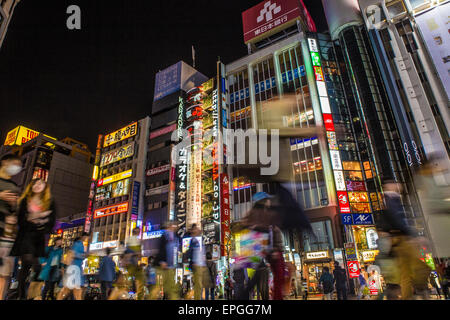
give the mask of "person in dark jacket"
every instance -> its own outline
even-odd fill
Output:
[[[338,300],[347,300],[347,290],[346,285],[347,281],[346,272],[343,268],[341,268],[338,261],[335,261],[335,268],[333,271],[334,282],[337,293],[337,296]]]
[[[63,250],[61,247],[62,239],[59,237],[55,238],[53,246],[46,248],[46,257],[43,264],[42,270],[39,276],[39,279],[45,281],[44,287],[42,293],[42,300],[46,300],[48,296],[48,299],[55,300],[54,292],[55,286],[61,279],[61,273]]]
[[[203,281],[203,282],[205,286],[205,300],[209,300],[210,297],[212,299],[210,300],[215,300],[215,292],[217,273],[217,267],[215,261],[212,260],[212,256],[211,252],[207,252],[206,255],[206,264],[207,270],[204,275],[208,278]]]
[[[333,277],[329,272],[329,268],[327,267],[323,267],[323,272],[318,282],[322,285],[324,294],[324,299],[327,300],[331,300],[331,295],[334,289],[334,281]]]
[[[179,295],[175,287],[175,269],[174,252],[178,245],[178,239],[176,235],[176,231],[177,227],[176,223],[172,221],[168,223],[163,235],[160,239],[159,246],[159,250],[155,260],[155,266],[157,266],[157,273],[161,275],[163,280],[164,296],[166,299],[175,300],[179,299]]]
[[[110,248],[106,248],[106,254],[101,260],[99,270],[99,278],[101,285],[101,300],[107,300],[110,292],[109,292],[112,288],[112,284],[116,277],[116,264],[110,256],[111,252]]]
[[[45,236],[50,233],[55,223],[56,215],[55,204],[52,198],[49,185],[43,179],[35,179],[30,182],[19,200],[18,211],[18,224],[19,230],[10,255],[20,257],[22,266],[18,276],[19,285],[18,290],[18,300],[26,299],[26,280],[31,267],[37,277],[40,273],[39,257],[45,257]],[[36,282],[36,279],[31,280]]]

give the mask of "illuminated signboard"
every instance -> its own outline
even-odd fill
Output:
[[[311,56],[313,65],[314,66],[322,67],[321,66],[320,54],[317,52],[311,52]]]
[[[132,176],[132,169],[126,171],[110,176],[109,176],[99,180],[97,184],[97,186],[101,186],[105,185],[121,180],[128,178]]]
[[[296,0],[286,0],[282,1],[278,0],[268,0],[260,3],[242,13],[243,31],[245,43],[254,42],[278,32],[283,29],[291,25],[295,24],[297,19],[303,22],[307,29],[316,33],[316,27],[311,17],[303,3]]]
[[[351,278],[358,278],[360,273],[359,261],[347,261],[347,267],[350,279]]]
[[[171,125],[155,131],[152,131],[150,134],[150,139],[152,139],[162,135],[166,134],[170,132],[172,132],[177,129],[177,124],[173,124]]]
[[[178,153],[179,163],[180,163],[177,167],[176,204],[176,215],[178,223],[179,228],[177,234],[181,237],[183,237],[186,231],[186,214],[187,186],[188,152],[186,147],[178,148]]]
[[[336,137],[336,133],[331,131],[328,131],[326,132],[328,141],[329,149],[332,150],[338,150],[338,147]]]
[[[374,249],[378,248],[377,239],[378,241],[378,235],[375,228],[367,228],[366,232],[366,236],[367,242],[369,249]]]
[[[323,115],[324,124],[326,131],[335,131],[334,123],[332,118],[331,114],[323,114],[322,117]]]
[[[127,126],[109,134],[105,136],[103,147],[106,147],[114,144],[118,142],[131,137],[137,134],[137,122],[135,122]]]
[[[349,198],[351,203],[352,202],[367,202],[369,201],[367,192],[348,192]]]
[[[94,219],[99,218],[106,216],[122,213],[124,213],[128,211],[128,202],[125,202],[118,204],[94,210]]]
[[[324,81],[324,77],[323,72],[321,67],[314,66],[314,70],[316,81]]]
[[[342,165],[339,151],[335,150],[330,150],[331,160],[332,164],[332,168],[335,170],[342,170]]]
[[[353,218],[353,221],[355,225],[373,225],[374,223],[373,218],[371,214],[361,213],[363,214],[352,214]],[[352,206],[354,205],[352,204],[351,204]]]
[[[363,259],[364,262],[370,262],[374,261],[379,252],[379,250],[368,250],[366,251],[361,251],[361,255]]]
[[[121,180],[105,186],[98,187],[96,191],[95,200],[97,201],[101,201],[127,195],[129,192],[130,179],[128,177],[127,179]]]
[[[170,170],[170,164],[165,165],[147,170],[146,175],[149,176],[156,175]]]
[[[229,185],[229,181],[228,174],[222,172],[221,177],[221,235],[221,256],[226,256],[226,252],[227,246],[230,246],[231,233],[230,226],[231,221],[230,218],[230,208]]]
[[[319,251],[317,252],[307,252],[306,255],[306,259],[309,260],[320,259],[329,258],[329,254],[328,251]]]
[[[21,145],[31,140],[32,139],[37,137],[40,133],[37,131],[27,128],[23,126],[19,126],[8,132],[5,141],[4,145]],[[58,140],[57,139],[44,134],[44,136],[50,138],[54,140]]]
[[[346,191],[345,184],[344,176],[342,171],[336,171],[335,169],[334,173],[336,188],[337,191]]]
[[[164,231],[162,230],[157,230],[159,231],[144,232],[143,235],[142,239],[145,240],[150,239],[161,238],[164,233]]]
[[[350,206],[348,197],[347,192],[339,191],[337,191],[337,197],[339,202],[340,212],[343,213],[350,213]]]
[[[109,152],[103,154],[101,158],[100,167],[102,167],[121,160],[129,157],[133,156],[134,152],[134,142],[131,143],[123,146]]]

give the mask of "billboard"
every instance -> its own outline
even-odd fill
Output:
[[[121,180],[128,178],[132,176],[132,169],[110,176],[104,178],[99,180],[97,184],[98,187],[105,185]]]
[[[450,29],[449,25],[450,21],[449,14],[450,8],[450,4],[448,2],[415,17],[415,19],[430,54],[448,97],[450,98],[450,35],[449,31]]]
[[[300,19],[310,31],[316,32],[315,24],[303,3],[303,1],[295,0],[271,0],[267,1],[264,1],[245,11],[242,14],[244,41],[246,44],[250,42],[255,42],[280,31],[285,28],[295,24],[297,19],[300,18]]]
[[[36,137],[40,134],[39,132],[25,127],[20,125],[8,132],[5,140],[4,145],[9,145],[7,146],[16,145],[21,145],[27,142]],[[44,136],[48,137],[52,139],[57,140],[57,139],[44,134]]]
[[[100,165],[100,167],[102,167],[121,160],[129,157],[133,156],[134,152],[134,142],[131,143],[123,146],[119,148],[113,150],[102,155]]]
[[[176,130],[177,126],[177,124],[173,124],[169,126],[167,126],[165,127],[155,131],[152,131],[150,134],[150,139],[152,139],[162,135],[166,134],[175,130]]]
[[[97,208],[94,212],[94,219],[116,214],[123,213],[128,211],[128,202],[124,202],[122,203],[98,209]]]
[[[182,63],[181,61],[157,73],[155,78],[154,97],[154,101],[158,100],[170,94],[175,92],[181,88],[181,77]]]
[[[106,147],[114,144],[118,142],[133,136],[137,134],[137,122],[135,122],[127,126],[109,134],[105,136],[103,147]]]
[[[127,179],[121,180],[108,185],[97,188],[95,196],[95,200],[97,201],[101,201],[127,195],[129,194],[129,190],[130,180],[128,177]]]

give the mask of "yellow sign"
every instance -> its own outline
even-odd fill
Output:
[[[361,251],[361,254],[364,262],[369,262],[374,261],[376,256],[379,252],[379,250],[369,250],[367,251]]]
[[[122,180],[128,178],[132,176],[132,169],[126,171],[110,176],[109,176],[99,180],[97,185],[100,186],[106,185],[112,183],[116,181]]]
[[[306,254],[306,258],[307,260],[320,259],[329,258],[328,251],[318,251],[316,252],[307,252]]]
[[[93,180],[97,180],[99,172],[99,167],[96,165],[95,164],[93,171],[92,181]]]
[[[131,124],[105,136],[103,147],[106,147],[133,136],[137,134],[137,122],[135,122]]]
[[[134,155],[134,142],[131,143],[126,145],[125,145],[104,154],[102,156],[100,164],[100,167],[102,167],[121,160]]]
[[[214,87],[214,78],[212,78],[210,79],[204,83],[202,84],[202,88],[204,92],[206,92],[210,90]]]
[[[21,125],[8,132],[4,145],[21,145],[27,142],[36,137],[40,134],[39,132],[25,127]],[[44,136],[48,137],[52,139],[57,140],[57,139],[44,134]]]

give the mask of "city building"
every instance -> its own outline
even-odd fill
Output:
[[[143,204],[144,199],[142,190],[145,183],[145,174],[147,158],[148,140],[150,129],[150,116],[140,120],[132,122],[124,127],[105,135],[99,135],[95,157],[94,168],[91,178],[89,197],[87,208],[85,223],[85,231],[90,233],[90,253],[100,253],[105,247],[116,248],[130,236],[133,229],[141,226],[144,211]]]
[[[154,97],[151,116],[152,120],[148,151],[145,184],[143,230],[144,256],[152,255],[156,248],[158,239],[161,234],[161,228],[165,222],[175,219],[174,210],[175,204],[169,199],[174,199],[176,182],[172,171],[176,170],[172,162],[173,144],[172,135],[184,119],[183,103],[187,91],[207,80],[208,78],[184,62],[181,61],[155,74],[155,81]]]
[[[56,203],[57,213],[57,219],[66,217],[80,213],[86,209],[86,199],[89,193],[89,187],[93,169],[92,160],[92,155],[87,145],[71,138],[67,138],[58,140],[49,136],[23,126],[19,126],[7,133],[4,145],[0,149],[0,155],[8,153],[14,153],[20,156],[22,159],[24,169],[17,175],[12,178],[19,186],[23,190],[30,183],[32,179],[40,178],[46,181],[50,185],[51,191]]]
[[[313,293],[318,292],[318,279],[324,266],[334,269],[333,261],[337,261],[346,268],[348,263],[359,265],[373,261],[376,245],[375,215],[382,210],[380,175],[373,148],[375,144],[370,138],[373,133],[367,130],[365,119],[357,114],[354,104],[348,96],[348,79],[342,73],[339,57],[330,35],[317,33],[314,23],[302,1],[264,1],[243,13],[244,39],[250,49],[247,56],[226,65],[227,89],[230,115],[229,120],[231,129],[256,129],[278,115],[269,109],[281,97],[294,97],[294,102],[287,114],[280,112],[276,121],[286,127],[295,128],[323,127],[326,131],[326,137],[290,138],[290,152],[283,152],[281,162],[292,162],[293,181],[288,185],[294,196],[304,209],[311,222],[315,237],[308,234],[299,235],[292,232],[284,232],[285,250],[285,260],[295,265],[298,273],[307,279],[308,290]],[[233,188],[232,197],[232,221],[239,221],[252,206],[251,198],[254,193],[262,191],[275,193],[274,183],[258,183],[237,166],[228,166]]]
[[[73,243],[76,239],[82,235],[84,228],[86,212],[84,211],[80,213],[75,215],[62,218],[57,220],[54,227],[49,239],[48,246],[54,245],[54,240],[57,236],[62,238],[62,248],[66,251],[72,247]]]
[[[322,0],[329,26],[335,54],[344,80],[344,88],[352,118],[358,117],[368,129],[357,132],[359,148],[363,157],[365,153],[371,156],[381,180],[375,180],[375,188],[377,192],[382,191],[382,182],[386,180],[395,180],[403,185],[403,207],[406,221],[423,235],[433,240],[433,233],[429,226],[434,223],[424,215],[414,175],[424,162],[429,159],[449,169],[448,128],[449,107],[448,92],[444,87],[448,80],[448,73],[442,73],[442,48],[431,38],[428,21],[434,21],[433,34],[438,37],[439,30],[447,29],[439,16],[449,4],[445,1],[364,1],[350,0],[339,2]],[[441,183],[448,184],[449,180],[448,174],[436,174],[435,179]],[[429,248],[430,253],[437,248]]]
[[[0,0],[0,50],[1,48],[4,40],[6,36],[7,30],[8,28],[14,12],[14,10],[17,5],[20,1],[21,0]]]

